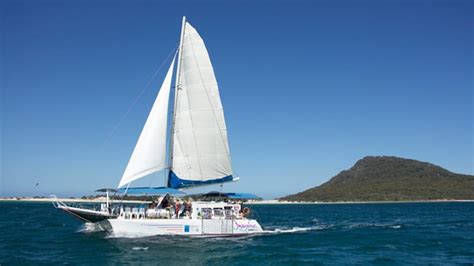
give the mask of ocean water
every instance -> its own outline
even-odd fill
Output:
[[[103,232],[95,231],[67,214],[55,209],[49,203],[0,202],[0,264],[89,264],[100,265],[104,264],[217,265],[289,265],[360,264],[394,265],[407,264],[432,264],[436,265],[457,264],[474,265],[474,203],[430,203],[364,204],[288,205],[251,205],[258,215],[266,233],[258,236],[235,238],[210,239],[182,237],[114,238]]]

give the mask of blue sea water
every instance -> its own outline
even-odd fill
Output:
[[[252,205],[266,231],[263,235],[239,238],[208,239],[180,237],[114,238],[105,233],[90,230],[82,223],[46,203],[2,202],[0,206],[0,264],[92,264],[97,265],[108,264],[219,265],[262,265],[375,264],[379,265],[422,264],[459,264],[474,265],[474,203],[410,203],[295,205]]]

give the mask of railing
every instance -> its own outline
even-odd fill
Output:
[[[52,199],[52,203],[55,208],[66,207],[68,206],[63,202],[58,199],[56,195],[50,195],[50,196],[53,200]]]
[[[231,219],[227,219],[226,217],[222,217],[215,219],[212,218],[208,219],[204,219],[204,217],[201,217],[201,230],[202,234],[233,234],[234,232],[234,217],[231,217]]]
[[[125,219],[143,219],[147,218],[147,216],[146,209],[142,207],[139,208],[135,207],[125,207],[121,206],[119,211],[119,215]]]
[[[52,205],[56,208],[61,208],[61,209],[69,207],[79,208],[97,211],[102,211],[102,207],[97,206],[98,203],[84,203],[70,202],[67,204],[62,201],[58,199],[56,195],[50,195],[50,198],[52,198],[52,202],[51,200]],[[105,203],[100,203],[103,204]]]

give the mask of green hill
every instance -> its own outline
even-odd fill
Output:
[[[287,196],[279,199],[289,201],[398,201],[421,200],[462,199],[474,200],[474,176],[454,173],[435,165],[429,163],[395,157],[381,156],[376,157],[368,156],[358,161],[352,168],[341,172],[322,185],[307,190],[296,194]]]

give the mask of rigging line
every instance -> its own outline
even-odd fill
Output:
[[[127,185],[127,186],[123,195],[125,196],[126,195],[131,184],[131,183],[130,181]]]
[[[106,138],[102,144],[100,149],[103,149],[109,140],[115,133],[116,131],[131,111],[137,103],[141,97],[151,84],[157,75],[161,70],[165,64],[169,59],[175,52],[177,48],[173,48],[166,58],[161,64],[148,81],[145,86],[139,94],[134,100],[129,107],[127,111],[123,114],[119,120],[109,132]]]

